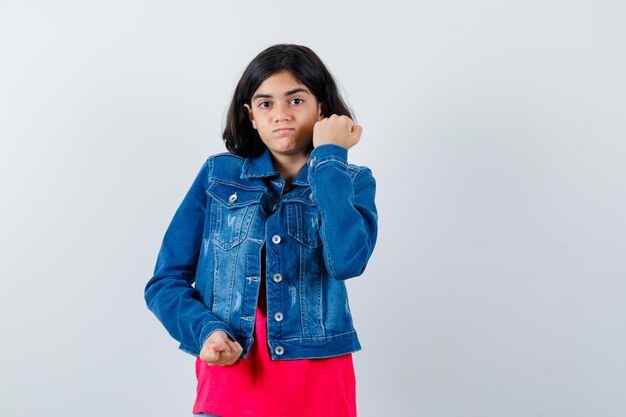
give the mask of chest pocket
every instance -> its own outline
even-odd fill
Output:
[[[261,190],[252,190],[242,189],[233,185],[218,183],[214,183],[207,191],[210,197],[212,197],[210,220],[210,225],[211,229],[210,234],[211,240],[218,246],[224,249],[230,249],[238,245],[247,237],[253,217],[258,210],[259,203],[263,194]]]
[[[290,200],[287,207],[288,223],[288,233],[300,243],[310,248],[316,248],[321,246],[320,230],[321,224],[321,218],[318,208],[311,202],[304,199]]]

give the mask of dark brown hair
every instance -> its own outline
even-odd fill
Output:
[[[280,71],[287,70],[302,84],[306,86],[322,105],[322,112],[325,117],[335,114],[340,115],[345,115],[352,118],[352,113],[344,102],[339,92],[335,81],[331,74],[317,55],[310,49],[304,46],[289,44],[280,44],[269,47],[257,55],[246,68],[235,89],[228,111],[223,137],[226,147],[230,152],[243,157],[253,157],[262,153],[266,147],[257,132],[253,127],[244,108],[244,104],[250,105],[252,96],[261,84],[270,76]]]

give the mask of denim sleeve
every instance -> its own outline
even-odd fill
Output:
[[[320,233],[323,245],[324,262],[331,276],[341,281],[362,274],[373,251],[377,236],[377,213],[375,205],[375,180],[369,168],[359,167],[355,170],[347,165],[347,149],[340,146],[330,144],[320,146],[314,149],[309,160],[309,180],[312,190],[312,198],[321,215]]]
[[[215,316],[200,299],[199,294],[192,285],[195,281],[196,272],[202,241],[207,201],[206,187],[208,179],[208,163],[205,162],[174,216],[165,234],[158,256],[153,276],[146,285],[144,295],[148,307],[162,323],[171,336],[180,343],[180,349],[194,355],[198,356],[206,338],[214,331],[221,330],[225,332],[234,340],[232,330]]]

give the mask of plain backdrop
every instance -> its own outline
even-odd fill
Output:
[[[364,350],[355,354],[359,416],[498,417],[606,417],[626,415],[626,302],[626,67],[623,1],[532,0],[520,1],[232,1],[0,1],[0,417],[190,416],[195,393],[194,357],[182,352],[144,305],[143,295],[166,227],[204,159],[225,150],[220,136],[231,93],[246,64],[266,46],[283,42],[309,45],[328,65],[365,130],[360,144],[349,153],[351,162],[371,166],[378,183],[379,243],[364,275],[349,282],[350,301]]]

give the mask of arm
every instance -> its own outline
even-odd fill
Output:
[[[181,349],[196,356],[200,354],[203,345],[209,336],[217,330],[222,330],[234,341],[233,331],[227,325],[219,320],[202,302],[197,291],[192,285],[195,281],[197,264],[201,247],[207,201],[206,187],[208,179],[208,163],[205,162],[174,216],[165,234],[158,256],[153,276],[146,285],[144,295],[148,307],[162,323],[171,336],[179,342]]]
[[[347,148],[333,144],[326,144],[317,147],[312,151],[309,164],[309,180],[313,194],[313,200],[322,215],[320,233],[323,245],[324,260],[328,271],[336,279],[342,280],[362,274],[373,251],[377,236],[377,213],[375,205],[375,181],[370,170],[362,167],[355,176],[351,175],[347,161]]]

